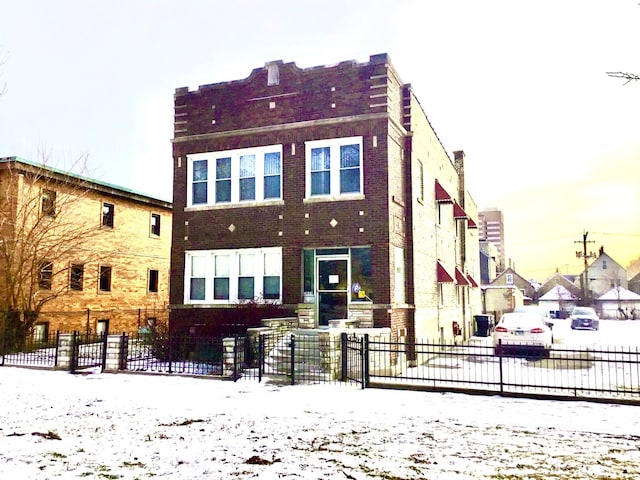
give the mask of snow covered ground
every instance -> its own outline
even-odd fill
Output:
[[[92,373],[84,375],[10,367],[0,367],[0,479],[92,478],[97,479],[222,479],[237,478],[288,479],[640,479],[640,407],[579,402],[564,402],[372,389],[363,390],[347,385],[307,385],[283,386],[246,380],[235,383],[207,379],[145,375]]]

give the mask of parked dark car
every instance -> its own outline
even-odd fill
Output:
[[[594,309],[590,307],[575,307],[571,314],[571,329],[599,330],[599,318]]]

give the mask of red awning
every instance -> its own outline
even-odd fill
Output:
[[[467,219],[467,224],[468,228],[472,228],[473,229],[478,228],[477,224],[470,218]]]
[[[467,279],[468,279],[471,286],[474,287],[478,287],[478,285],[476,281],[475,281],[471,275],[467,275]]]
[[[437,180],[435,180],[435,199],[437,203],[452,203],[453,199]]]
[[[462,208],[457,202],[453,202],[453,213],[454,219],[468,219],[467,215]]]
[[[440,283],[454,283],[454,280],[452,276],[451,276],[440,262],[441,261],[437,261],[437,282]]]
[[[459,285],[464,286],[468,286],[470,285],[467,279],[464,274],[460,271],[458,267],[455,267],[455,271],[456,283]]]

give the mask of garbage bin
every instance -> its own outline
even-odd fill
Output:
[[[490,321],[491,315],[475,315],[474,317],[476,325],[476,331],[475,335],[481,337],[488,337],[490,332]]]

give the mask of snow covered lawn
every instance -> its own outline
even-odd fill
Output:
[[[0,479],[92,478],[97,479],[227,479],[232,478],[297,479],[640,479],[640,407],[579,402],[564,402],[372,389],[363,390],[345,385],[308,385],[282,386],[245,380],[235,383],[215,380],[169,376],[95,373],[74,376],[64,372],[1,367],[0,378]]]

